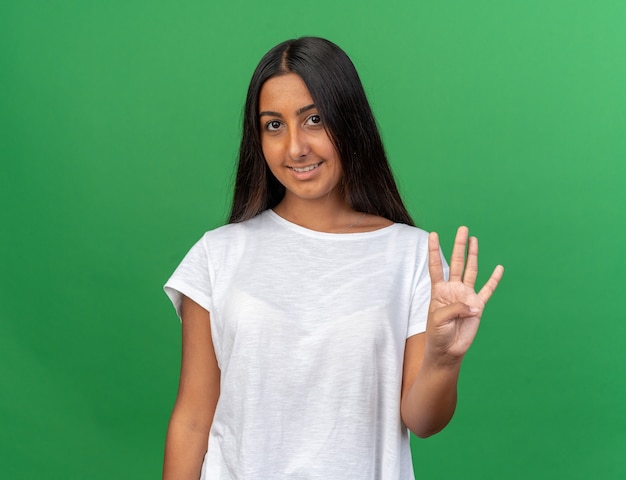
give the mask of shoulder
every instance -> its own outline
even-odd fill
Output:
[[[418,227],[400,223],[395,223],[397,224],[393,224],[395,228],[394,233],[395,231],[396,236],[400,238],[404,241],[410,242],[427,248],[427,244],[428,240],[429,232],[426,231]]]
[[[223,245],[227,246],[236,244],[245,240],[245,239],[258,234],[258,233],[271,227],[271,222],[268,222],[266,211],[251,219],[242,222],[226,224],[205,232],[200,241],[206,248],[214,248]]]
[[[413,226],[404,224],[395,224],[398,228],[399,234],[409,238],[413,238],[420,241],[427,241],[429,234],[429,232],[418,227]]]
[[[394,232],[395,236],[398,236],[408,240],[412,239],[421,243],[427,242],[429,232],[417,227],[400,223],[395,223],[387,218],[371,214],[367,214],[364,218],[357,231],[364,232],[370,232],[387,229]]]
[[[421,264],[428,258],[428,240],[429,232],[417,227],[399,223],[395,223],[393,226],[388,228],[389,231],[387,247],[399,256],[404,258],[407,262],[415,264]]]

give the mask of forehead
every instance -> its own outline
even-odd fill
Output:
[[[259,112],[268,110],[289,113],[307,105],[314,103],[306,85],[300,76],[293,73],[270,78],[263,85],[260,92],[259,101]]]

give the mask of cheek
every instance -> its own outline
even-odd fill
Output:
[[[325,158],[332,159],[336,165],[340,170],[341,166],[340,157],[335,147],[330,140],[331,139],[326,139],[326,140],[321,147],[323,150]]]
[[[334,147],[330,147],[329,149],[327,158],[332,158],[333,160],[334,169],[337,175],[343,176],[343,166],[340,157],[336,151]]]
[[[262,144],[262,151],[266,164],[271,172],[276,178],[280,173],[280,169],[281,161],[279,155],[277,155],[276,148],[272,148],[272,145]]]
[[[267,138],[262,136],[261,141],[261,146],[264,157],[268,160],[273,159],[280,157],[282,148],[282,144],[280,140],[276,138],[272,137]]]
[[[275,156],[273,152],[273,149],[266,143],[268,142],[262,142],[262,153],[267,163],[270,164],[272,160]]]

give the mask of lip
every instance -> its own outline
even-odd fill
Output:
[[[320,166],[324,163],[321,160],[320,162],[300,167],[288,166],[287,167],[293,174],[295,176],[299,179],[304,180],[310,178],[316,174]],[[296,171],[295,168],[297,168],[300,170],[309,168],[314,167],[309,170],[303,171]]]

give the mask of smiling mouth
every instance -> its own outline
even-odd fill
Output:
[[[308,172],[318,167],[323,162],[319,162],[319,163],[312,165],[300,168],[296,167],[287,167],[298,173],[303,173]]]

